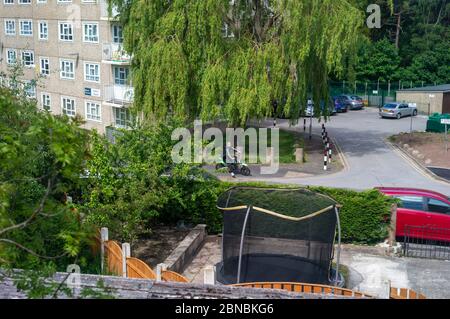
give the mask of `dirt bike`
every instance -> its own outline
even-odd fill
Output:
[[[218,170],[227,167],[229,172],[229,173],[240,174],[246,176],[250,176],[251,174],[250,167],[249,169],[248,165],[237,159],[235,163],[227,163],[222,159],[224,158],[220,158],[219,162],[216,165],[216,170]]]

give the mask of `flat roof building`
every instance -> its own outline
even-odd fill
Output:
[[[450,113],[450,84],[443,84],[445,85],[430,86],[406,89],[401,90],[397,91],[397,101],[403,102],[416,103],[419,112],[423,114],[443,113]]]

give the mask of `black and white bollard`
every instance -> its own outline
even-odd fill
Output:
[[[324,171],[327,171],[328,159],[328,153],[326,149],[324,152]]]
[[[333,144],[329,144],[328,152],[329,152],[328,156],[329,160],[330,164],[332,160],[332,148]]]
[[[328,137],[327,136],[325,143],[326,141],[326,150],[328,158],[328,162],[332,163],[331,162],[330,151],[330,142]]]
[[[328,134],[329,133],[325,132],[322,139],[323,139],[323,143],[325,146],[326,143],[327,138],[328,140]]]

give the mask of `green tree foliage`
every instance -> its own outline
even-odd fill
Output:
[[[197,1],[185,0],[168,1],[164,0],[147,1],[143,0],[110,0],[111,4],[117,7],[124,27],[125,47],[133,56],[132,69],[135,92],[135,108],[144,114],[147,119],[163,119],[169,116],[184,120],[198,116],[206,120],[223,118],[234,124],[244,124],[249,117],[263,117],[273,114],[273,104],[277,105],[277,113],[296,120],[305,104],[307,95],[311,94],[319,109],[319,100],[327,98],[328,91],[327,80],[330,73],[342,74],[350,55],[354,55],[360,29],[364,22],[362,12],[345,0],[238,0],[234,1],[212,0]]]
[[[388,39],[383,39],[372,44],[368,41],[361,48],[357,66],[356,67],[356,78],[361,81],[375,82],[379,80],[385,82],[395,79],[398,71],[400,60],[397,49],[395,48],[394,44],[390,43]]]
[[[83,191],[84,197],[83,203],[79,205],[80,209],[85,215],[88,222],[98,227],[108,227],[115,239],[123,241],[133,242],[138,236],[150,233],[153,225],[160,222],[174,224],[181,220],[188,222],[205,222],[204,211],[214,209],[214,191],[218,184],[218,180],[208,177],[201,169],[185,164],[177,164],[172,162],[171,151],[175,141],[171,141],[171,133],[176,126],[176,122],[168,121],[164,123],[154,124],[143,127],[136,127],[132,130],[125,130],[117,134],[115,143],[111,143],[104,138],[95,134],[92,139],[92,157],[87,164],[89,175],[86,187]]]
[[[81,247],[87,243],[88,234],[80,221],[80,216],[65,203],[65,194],[76,189],[79,182],[79,175],[82,171],[83,162],[87,154],[87,140],[86,133],[80,129],[78,120],[70,120],[66,117],[56,117],[44,112],[38,111],[34,101],[26,99],[15,90],[0,88],[0,264],[4,267],[36,269],[43,265],[52,265],[57,269],[65,269],[80,253]]]
[[[436,83],[441,84],[450,82],[450,2],[446,0],[405,0],[392,2],[387,0],[378,0],[373,2],[380,5],[382,10],[382,29],[367,29],[368,41],[359,42],[360,52],[356,67],[356,79],[360,81],[379,81],[398,80],[417,83]],[[363,8],[373,1],[357,0]]]

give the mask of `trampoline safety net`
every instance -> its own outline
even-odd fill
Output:
[[[218,264],[217,280],[224,284],[229,284],[251,282],[297,282],[317,284],[330,284],[330,274],[337,220],[335,208],[337,203],[329,197],[303,189],[274,189],[237,187],[229,190],[219,197],[218,206],[223,214],[222,262]]]

